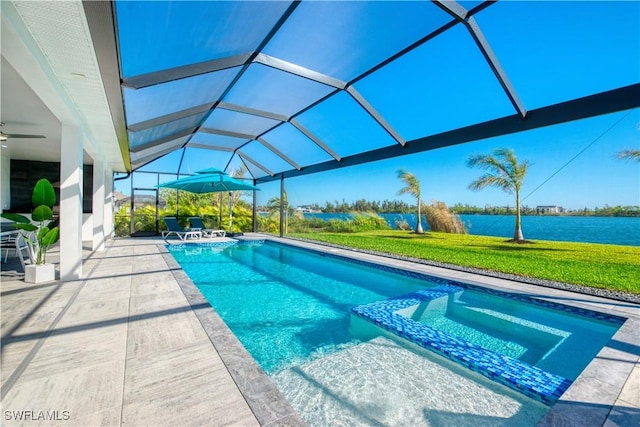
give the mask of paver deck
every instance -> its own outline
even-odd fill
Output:
[[[263,386],[242,393],[222,357],[250,360],[221,321],[214,333],[225,338],[228,345],[217,349],[203,323],[197,310],[204,310],[215,321],[215,314],[206,303],[195,307],[188,301],[174,274],[181,272],[175,265],[170,267],[165,260],[161,239],[116,239],[108,244],[106,251],[89,254],[83,266],[85,280],[32,285],[9,277],[2,277],[2,425],[132,426],[141,425],[227,425],[244,426],[301,424],[295,413],[255,364],[245,364],[244,381]],[[261,405],[260,400],[278,404]]]
[[[70,282],[55,282],[39,285],[26,284],[19,278],[3,272],[1,288],[2,308],[1,318],[2,425],[107,425],[111,426],[162,425],[257,426],[302,425],[302,421],[199,293],[165,249],[161,238],[127,238],[110,241],[102,253],[85,250],[84,279]],[[539,425],[622,426],[640,424],[640,309],[638,305],[480,276],[343,250],[324,248],[331,252],[503,290],[539,296],[563,303],[624,316],[629,318],[614,337],[546,415]],[[306,246],[316,245],[286,240],[290,243]]]

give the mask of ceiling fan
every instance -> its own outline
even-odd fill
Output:
[[[0,123],[0,141],[5,141],[8,139],[21,138],[25,139],[28,138],[32,139],[35,138],[39,139],[46,138],[46,136],[42,135],[19,134],[9,134],[5,133],[1,130],[4,125],[4,123]]]

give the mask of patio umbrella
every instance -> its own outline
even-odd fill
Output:
[[[232,177],[217,169],[213,168],[209,168],[201,171],[197,171],[195,175],[171,181],[156,186],[159,188],[169,188],[197,193],[225,192],[259,190],[256,186]],[[230,196],[229,205],[230,216],[229,227],[229,232],[231,232],[232,220],[232,213],[231,198]]]
[[[253,185],[229,176],[222,172],[217,173],[199,173],[195,175],[171,181],[158,185],[159,188],[170,188],[187,191],[195,193],[205,193],[227,191],[225,192],[237,191],[260,190]]]

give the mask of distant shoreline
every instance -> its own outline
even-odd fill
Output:
[[[397,200],[371,201],[359,200],[352,203],[342,202],[326,202],[322,205],[316,203],[308,205],[301,205],[294,207],[294,211],[304,213],[343,214],[364,213],[393,214],[406,214],[415,213],[417,209],[415,205],[411,205],[405,202]],[[596,217],[640,217],[640,206],[632,205],[624,206],[620,205],[612,206],[606,205],[602,207],[571,209],[556,205],[535,206],[537,207],[521,206],[521,212],[522,216],[573,216]],[[460,215],[515,215],[515,206],[489,206],[481,207],[458,203],[449,207],[450,211]]]
[[[522,227],[525,238],[532,240],[541,240],[575,242],[609,244],[629,246],[640,246],[640,219],[635,217],[591,216],[563,215],[528,215],[522,217]],[[467,230],[468,234],[509,238],[513,236],[515,215],[505,215],[461,214],[460,217]],[[392,214],[384,213],[376,214],[385,219],[390,228],[396,229],[396,221],[406,221],[410,228],[414,228],[416,224],[416,213],[396,213]],[[305,219],[314,217],[325,220],[336,219],[345,220],[358,215],[366,215],[366,212],[353,212],[349,213],[304,213]],[[426,222],[423,216],[423,228],[428,229]]]

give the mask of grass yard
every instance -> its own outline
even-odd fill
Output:
[[[344,246],[429,260],[561,282],[640,294],[640,247],[582,243],[547,241],[535,241],[524,244],[505,243],[505,238],[473,235],[461,235],[430,232],[420,235],[404,231],[386,230],[351,233],[337,233],[315,232],[290,234],[290,236],[325,242]]]

